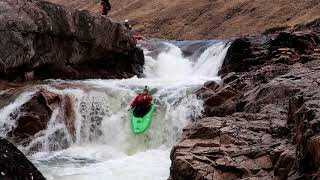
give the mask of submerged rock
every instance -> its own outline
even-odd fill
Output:
[[[0,179],[5,180],[45,180],[44,176],[37,169],[24,155],[21,151],[20,151],[12,144],[6,140],[0,137]]]
[[[188,126],[184,130],[182,141],[173,148],[171,155],[171,180],[189,180],[246,179],[318,179],[320,170],[319,147],[320,125],[320,95],[319,91],[320,83],[320,44],[319,37],[311,31],[286,33],[274,34],[242,38],[234,41],[230,48],[224,64],[220,73],[223,77],[224,85],[220,86],[213,84],[209,86],[205,85],[197,94],[204,99],[206,118]]]
[[[144,56],[142,50],[136,47],[130,33],[119,23],[112,22],[107,18],[85,11],[81,11],[70,9],[65,7],[42,1],[34,0],[2,0],[0,4],[0,34],[1,38],[0,43],[0,79],[11,80],[32,80],[52,78],[69,79],[102,78],[118,78],[129,77],[141,74],[144,61]]]

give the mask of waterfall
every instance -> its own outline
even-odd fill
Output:
[[[144,49],[146,62],[144,69],[145,78],[134,77],[130,79],[114,80],[94,80],[72,81],[51,80],[48,84],[38,86],[69,100],[71,105],[71,109],[74,114],[74,133],[70,133],[64,122],[66,121],[66,108],[61,106],[54,109],[46,130],[37,133],[29,145],[20,147],[24,152],[29,153],[31,159],[45,175],[49,179],[107,179],[120,180],[124,179],[147,180],[168,179],[170,162],[169,156],[170,150],[179,139],[183,128],[191,122],[201,116],[203,111],[203,102],[193,93],[206,82],[212,80],[219,81],[218,73],[228,49],[228,44],[224,42],[208,42],[197,48],[199,54],[187,54],[181,49],[185,42],[146,42],[140,45]],[[155,102],[155,112],[150,129],[144,134],[139,136],[132,134],[130,127],[130,119],[127,108],[133,98],[146,85],[151,88]],[[24,92],[12,103],[4,107],[0,111],[0,135],[4,136],[16,126],[13,114],[17,114],[20,107],[31,98],[35,91]],[[62,84],[67,84],[66,88],[56,88]],[[89,88],[84,90],[78,84]]]

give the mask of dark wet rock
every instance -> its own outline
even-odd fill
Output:
[[[275,38],[271,40],[270,45],[270,51],[274,51],[280,48],[287,48],[299,51],[301,53],[308,54],[312,53],[315,48],[316,47],[317,47],[320,42],[319,37],[314,33],[310,31],[311,32],[291,32],[293,33],[287,32],[282,32]],[[289,58],[292,59],[294,58]]]
[[[288,124],[291,128],[292,139],[292,143],[297,145],[297,149],[296,154],[297,155],[296,164],[297,171],[303,174],[310,174],[314,173],[318,171],[320,166],[319,159],[319,141],[320,123],[319,119],[320,115],[320,94],[318,89],[319,87],[318,83],[313,82],[320,78],[320,74],[318,72],[314,78],[309,80],[315,85],[306,88],[302,94],[298,94],[290,99],[290,104],[288,120]]]
[[[232,72],[227,74],[223,77],[223,82],[225,83],[229,83],[234,81],[240,78],[239,77],[237,74],[238,73]]]
[[[171,160],[172,158],[171,175],[174,179],[238,179],[250,177],[273,179],[272,171],[273,167],[272,158],[273,148],[286,143],[286,141],[274,138],[267,132],[271,131],[266,122],[260,121],[249,121],[243,118],[233,117],[211,117],[202,120],[185,128],[184,138],[172,151]]]
[[[0,4],[0,34],[1,38],[0,43],[0,78],[7,80],[28,80],[54,78],[69,79],[102,78],[116,78],[129,77],[141,74],[144,62],[144,58],[142,50],[137,48],[129,32],[121,24],[112,22],[107,18],[85,11],[79,11],[60,6],[43,1],[31,0],[3,0]]]
[[[299,31],[303,31],[312,29],[313,33],[314,31],[320,38],[320,18],[319,18],[315,20],[304,24],[300,24],[295,26],[294,30]]]
[[[197,95],[202,98],[210,97],[214,91],[220,87],[220,86],[217,82],[213,81],[208,81],[210,82],[205,83],[203,87],[197,91]]]
[[[172,163],[171,168],[171,176],[172,180],[197,179],[201,180],[234,179],[318,179],[320,170],[320,156],[319,152],[320,144],[320,96],[319,92],[320,82],[320,42],[316,32],[302,31],[246,37],[236,40],[229,50],[226,61],[223,66],[221,72],[224,82],[221,86],[210,82],[197,92],[198,96],[204,99],[205,113],[206,117],[184,128],[182,140],[172,149],[171,156]]]
[[[8,141],[2,138],[0,138],[0,179],[3,180],[45,180],[44,176],[37,169],[24,155],[21,151],[20,151],[12,144]]]
[[[228,50],[228,52],[225,58],[225,60],[223,66],[225,68],[229,70],[229,71],[233,71],[232,70],[228,68],[241,68],[240,65],[241,61],[246,58],[250,56],[252,52],[251,46],[251,42],[246,38],[240,38],[234,40]],[[234,63],[236,63],[234,62],[239,63],[239,67],[235,67]]]
[[[256,70],[261,68],[267,64],[274,64],[278,63],[291,65],[299,61],[301,61],[303,56],[309,56],[315,53],[315,49],[319,48],[320,38],[314,32],[310,31],[305,31],[301,32],[282,32],[278,34],[274,34],[257,36],[248,36],[250,37],[236,39],[231,45],[226,56],[226,59],[220,72],[221,76],[230,72],[246,72]]]

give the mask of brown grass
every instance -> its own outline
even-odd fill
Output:
[[[135,30],[144,35],[154,37],[174,39],[201,39],[224,38],[264,32],[265,30],[277,27],[292,27],[298,24],[308,22],[320,17],[320,0],[110,0],[113,7],[110,17],[119,21],[126,19],[130,19],[136,25]],[[99,0],[50,0],[50,1],[81,9],[87,9],[98,13]]]

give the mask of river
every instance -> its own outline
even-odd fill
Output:
[[[90,80],[76,81],[48,80],[46,84],[41,86],[54,93],[71,97],[73,110],[75,114],[75,136],[70,135],[62,120],[64,108],[55,108],[46,130],[37,134],[30,144],[25,147],[19,147],[49,180],[126,180],[130,179],[139,180],[165,180],[169,177],[170,159],[170,150],[179,140],[184,127],[201,116],[203,112],[203,101],[195,96],[194,92],[202,86],[205,82],[213,80],[219,82],[218,72],[222,64],[228,48],[227,42],[219,41],[150,41],[139,44],[144,50],[146,62],[144,68],[144,78],[133,77],[129,79],[109,80]],[[155,100],[155,114],[150,129],[142,136],[133,135],[130,129],[129,114],[127,110],[129,104],[136,94],[140,92],[145,85],[149,86]],[[30,90],[21,94],[13,103],[0,110],[0,125],[10,127],[1,129],[0,132],[4,137],[11,127],[16,122],[9,114],[16,110],[20,106],[29,100],[34,92]],[[41,144],[41,148],[35,152],[32,152],[32,147]],[[60,84],[68,84],[67,88],[57,88]]]

